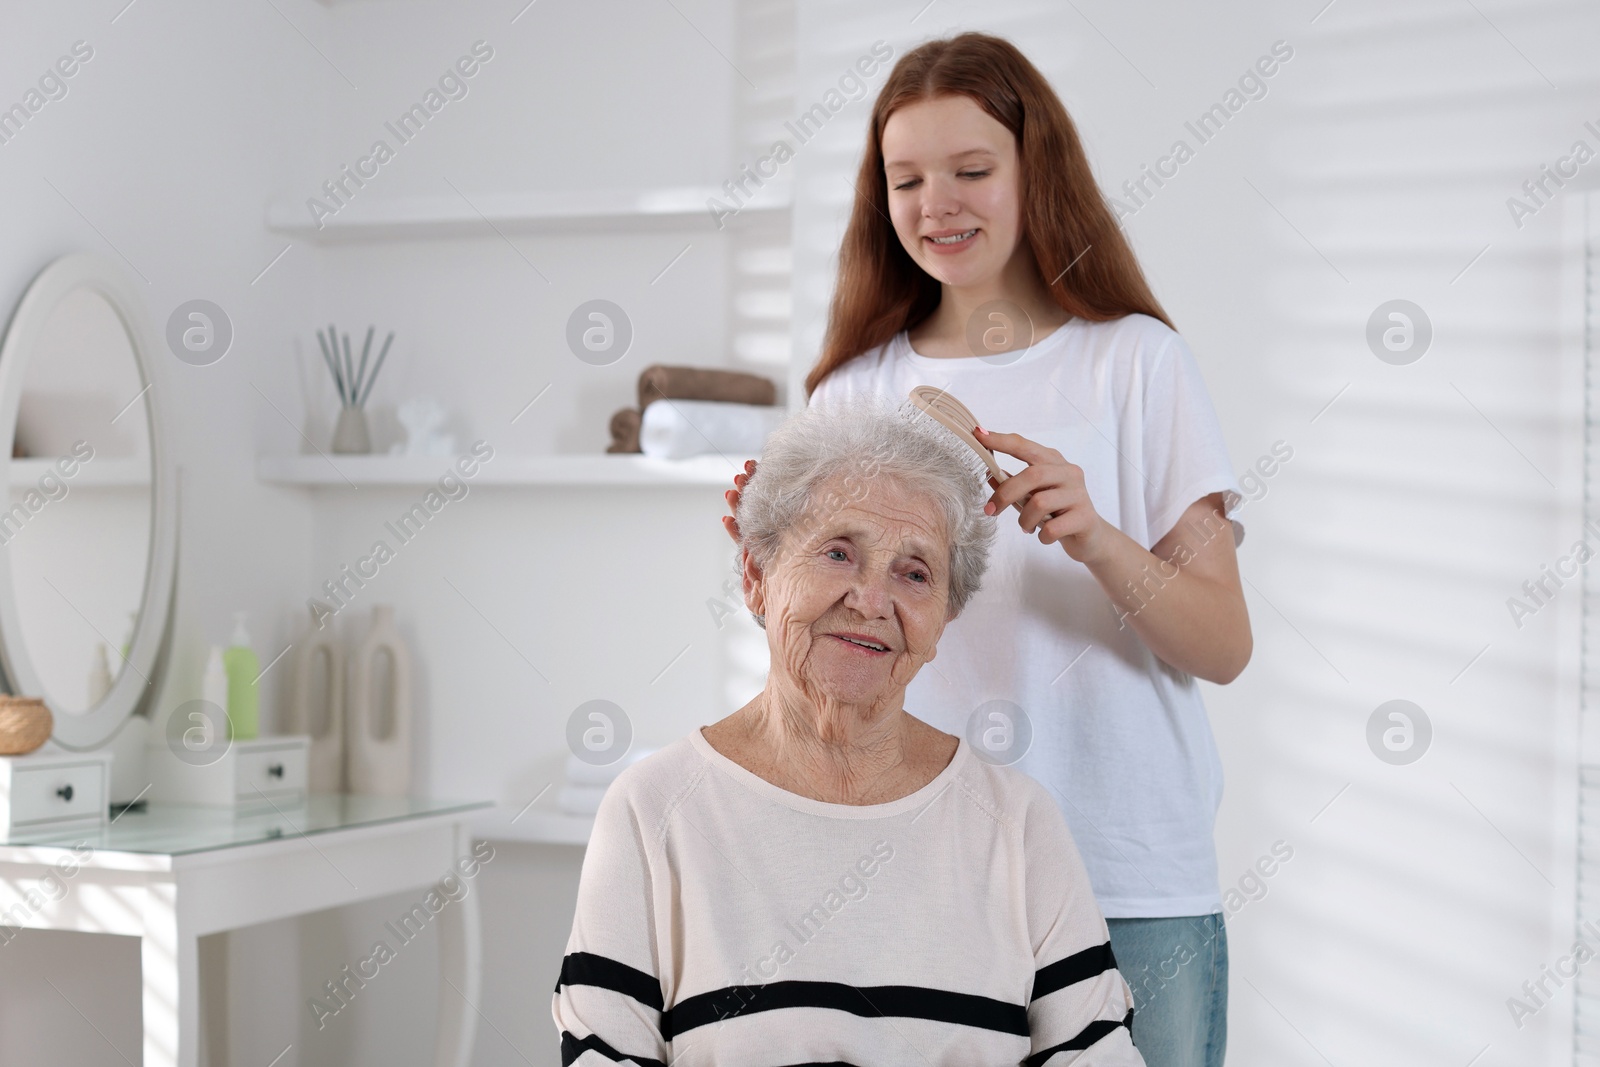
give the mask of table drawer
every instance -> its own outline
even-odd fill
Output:
[[[307,763],[305,746],[297,744],[235,751],[236,770],[235,785],[237,797],[242,803],[258,799],[263,794],[270,797],[303,792],[306,786]]]
[[[105,765],[100,762],[81,763],[32,768],[17,768],[12,771],[11,822],[13,826],[40,824],[66,819],[102,818],[107,807]]]

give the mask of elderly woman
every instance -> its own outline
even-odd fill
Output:
[[[575,919],[552,1005],[565,1064],[696,1064],[754,1067],[828,1063],[968,1067],[1144,1064],[1130,1040],[1132,996],[1114,964],[1106,926],[1064,819],[1041,785],[914,717],[902,704],[908,681],[935,658],[937,640],[979,586],[995,524],[981,512],[989,492],[960,443],[930,421],[859,404],[829,413],[808,409],[775,431],[738,505],[739,561],[746,604],[767,634],[772,663],[764,691],[735,713],[621,772],[602,802],[582,870]]]

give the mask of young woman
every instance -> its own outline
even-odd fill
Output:
[[[812,406],[874,391],[902,401],[915,384],[943,387],[996,429],[975,428],[979,441],[1024,466],[992,493],[989,514],[1022,501],[1015,529],[1003,523],[983,589],[946,632],[938,659],[911,684],[905,704],[916,717],[990,748],[1044,784],[1062,807],[1109,925],[1116,962],[1134,991],[1134,1040],[1150,1065],[1222,1065],[1226,1030],[1227,950],[1212,833],[1222,774],[1196,678],[1224,685],[1239,674],[1251,654],[1251,634],[1234,553],[1236,526],[1224,516],[1239,492],[1213,408],[1190,351],[1155,299],[1091,172],[1072,121],[1045,79],[1014,46],[998,38],[970,33],[928,43],[901,57],[875,102],[821,358],[805,380]]]

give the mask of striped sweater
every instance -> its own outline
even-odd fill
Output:
[[[582,869],[576,913],[552,1004],[565,1065],[656,1064],[780,1067],[811,1064],[928,1067],[1125,1067],[1144,1064],[1131,1042],[1132,996],[1115,966],[1105,925],[1064,819],[1042,786],[1020,772],[976,759],[963,739],[949,765],[921,790],[890,803],[856,806],[813,801],[770,784],[715,750],[698,731],[623,771],[603,797]]]

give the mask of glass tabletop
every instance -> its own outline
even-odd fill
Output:
[[[0,845],[53,845],[67,847],[86,844],[99,851],[179,855],[404,820],[491,808],[493,802],[445,800],[419,797],[385,797],[313,793],[295,804],[281,801],[242,810],[227,807],[149,803],[144,810],[132,809],[114,815],[109,824],[76,830],[44,829],[22,830],[0,839]]]

